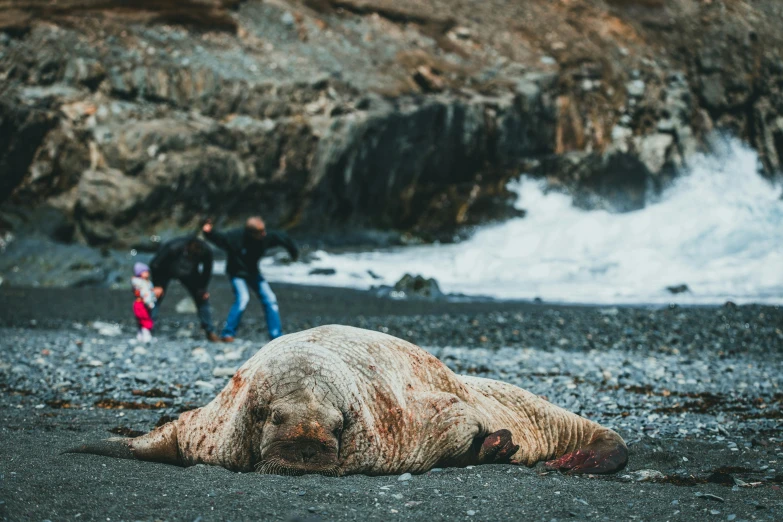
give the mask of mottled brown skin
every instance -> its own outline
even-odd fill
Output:
[[[73,450],[189,466],[200,463],[222,466],[231,470],[286,474],[320,473],[325,475],[362,474],[375,475],[423,472],[435,467],[507,462],[529,466],[544,460],[549,468],[577,472],[603,473],[620,470],[627,462],[627,449],[619,434],[560,408],[516,386],[487,379],[455,375],[436,358],[411,343],[380,333],[343,326],[324,326],[275,339],[244,364],[214,400],[145,435],[132,439],[115,440]]]

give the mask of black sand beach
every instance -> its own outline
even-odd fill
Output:
[[[259,305],[250,304],[240,341],[231,345],[206,343],[198,333],[193,314],[178,314],[174,307],[185,294],[177,287],[168,295],[153,346],[135,345],[127,292],[96,289],[0,289],[0,419],[0,516],[4,520],[392,520],[396,519],[545,520],[780,520],[783,516],[783,311],[778,307],[743,306],[638,308],[555,306],[543,304],[495,302],[458,303],[378,299],[367,292],[276,284],[287,332],[335,322],[381,330],[410,340],[430,350],[455,371],[506,380],[546,397],[551,401],[618,430],[629,444],[630,460],[626,470],[611,476],[569,476],[537,469],[497,466],[437,470],[414,477],[286,477],[240,474],[206,466],[184,468],[60,452],[85,441],[149,430],[159,421],[208,402],[223,386],[229,373],[265,343]],[[211,288],[217,317],[223,318],[231,299],[228,287],[218,280]]]

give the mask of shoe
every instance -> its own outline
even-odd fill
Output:
[[[234,341],[234,337],[230,336],[225,336],[221,338],[221,341],[225,343],[233,343]]]
[[[220,340],[219,336],[216,333],[212,332],[206,332],[206,337],[209,342],[219,342]]]

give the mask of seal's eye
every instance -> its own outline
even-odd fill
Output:
[[[282,423],[283,421],[283,414],[278,410],[274,410],[271,416],[271,420],[273,424],[278,425]]]

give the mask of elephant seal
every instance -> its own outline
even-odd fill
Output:
[[[546,459],[549,468],[577,472],[602,473],[620,470],[627,461],[627,447],[617,433],[556,406],[516,386],[488,379],[456,375],[435,357],[407,341],[372,331],[332,324],[284,336],[267,344],[239,369],[224,389],[207,406],[191,411],[145,435],[129,439],[112,439],[70,450],[188,466],[201,463],[225,467],[231,470],[293,475],[313,473],[336,476],[350,474],[380,475],[424,472],[434,467],[500,463],[531,465]]]

